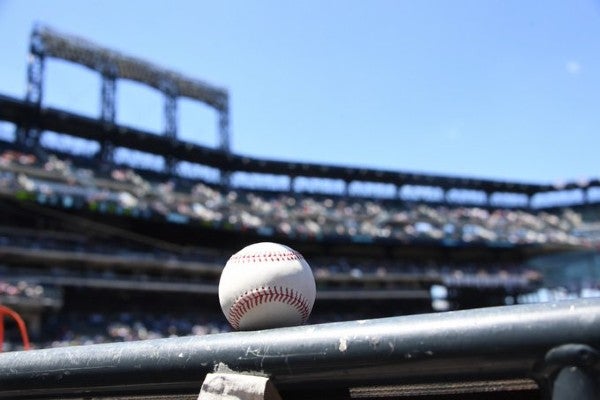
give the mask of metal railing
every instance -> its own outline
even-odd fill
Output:
[[[24,321],[19,314],[10,308],[2,305],[0,305],[0,354],[3,350],[5,329],[4,322],[4,317],[7,316],[13,319],[17,326],[19,330],[21,337],[22,343],[24,350],[29,350],[30,346],[29,337],[27,331],[26,325]]]
[[[0,399],[59,398],[87,396],[187,393],[198,393],[206,374],[221,371],[267,376],[287,399],[310,390],[328,393],[367,390],[376,386],[386,388],[428,388],[439,386],[482,388],[477,382],[486,382],[485,388],[505,385],[537,389],[542,395],[556,400],[569,398],[594,399],[600,387],[600,298],[552,303],[499,307],[348,322],[334,323],[268,330],[71,347],[0,354]],[[566,386],[567,394],[559,391]]]

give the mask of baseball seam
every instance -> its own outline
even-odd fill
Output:
[[[272,302],[279,302],[287,304],[295,308],[301,317],[301,322],[304,323],[308,318],[310,311],[307,300],[299,293],[293,289],[285,287],[274,287],[268,286],[253,289],[245,292],[236,299],[230,309],[228,315],[228,320],[235,329],[239,329],[240,322],[244,315],[249,311],[260,304]]]
[[[303,256],[295,251],[289,251],[287,252],[275,252],[259,254],[235,254],[230,258],[230,262],[247,263],[274,262],[277,261],[286,261],[303,260]]]

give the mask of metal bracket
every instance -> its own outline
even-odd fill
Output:
[[[199,400],[282,400],[277,390],[270,380],[266,377],[260,376],[229,373],[208,373],[204,381],[198,399]]]
[[[583,344],[565,344],[553,348],[546,353],[543,361],[534,370],[534,376],[540,387],[544,399],[561,400],[571,399],[600,400],[600,352],[589,345]]]

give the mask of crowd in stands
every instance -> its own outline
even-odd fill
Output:
[[[371,283],[380,281],[383,285],[395,276],[401,275],[403,276],[424,277],[436,280],[449,287],[476,287],[480,288],[493,287],[502,287],[508,290],[516,288],[527,288],[540,282],[542,277],[539,272],[522,263],[514,262],[488,261],[472,262],[463,261],[459,262],[427,260],[412,261],[406,260],[371,260],[367,261],[349,260],[342,258],[319,258],[311,262],[317,282],[325,281],[333,276],[346,275],[355,280],[359,281],[368,279]]]
[[[39,338],[44,347],[58,347],[83,344],[119,342],[196,335],[204,335],[231,331],[225,319],[218,316],[206,317],[201,317],[197,315],[184,315],[156,314],[145,312],[136,312],[130,313],[125,312],[116,314],[98,313],[86,314],[76,313],[56,315],[50,318],[45,329],[47,335],[52,336],[51,338]]]
[[[497,209],[474,206],[414,203],[398,201],[282,192],[262,192],[231,189],[223,190],[204,183],[184,184],[175,180],[149,181],[131,169],[117,168],[103,171],[78,167],[53,155],[42,161],[32,155],[8,150],[0,153],[0,193],[18,198],[26,193],[27,199],[66,208],[79,207],[98,212],[109,212],[142,218],[158,216],[175,223],[197,223],[222,229],[253,230],[265,236],[284,235],[293,238],[348,240],[359,242],[386,240],[408,243],[423,240],[444,243],[482,243],[502,245],[525,244],[555,244],[578,245],[586,244],[585,239],[574,233],[583,226],[581,214],[567,208],[554,212],[503,208]],[[338,288],[331,282],[373,282],[372,278],[389,289],[394,276],[432,277],[448,288],[463,287],[521,289],[541,280],[541,274],[519,263],[498,261],[482,263],[396,260],[349,260],[342,258],[320,258],[309,260],[321,289]],[[34,347],[51,347],[227,332],[230,328],[221,317],[200,318],[196,315],[159,315],[140,312],[113,314],[51,314],[43,329],[48,335],[34,341]],[[33,249],[62,250],[90,255],[95,253],[127,258],[132,264],[147,258],[168,261],[196,261],[222,267],[230,255],[199,251],[184,256],[159,250],[151,252],[86,239],[85,235],[59,235],[40,237],[26,233],[0,233],[0,246],[14,246]],[[21,281],[12,282],[0,280],[0,297],[45,297],[53,288]],[[175,267],[168,274],[156,274],[150,279],[195,282],[192,278],[174,274]],[[87,277],[105,276],[106,270],[85,271]],[[323,320],[313,319],[311,323],[344,320],[340,315]],[[129,273],[129,278],[137,282],[149,277]],[[67,269],[58,272],[72,275],[79,272]],[[198,274],[195,279],[212,279]],[[115,271],[108,271],[115,278]]]
[[[557,244],[580,245],[586,240],[573,233],[582,225],[581,215],[568,208],[555,213],[540,211],[512,209],[491,209],[473,206],[436,205],[383,200],[287,193],[271,193],[231,189],[221,190],[202,183],[184,187],[171,180],[163,182],[150,182],[131,169],[116,168],[105,174],[94,170],[75,167],[69,162],[51,156],[42,164],[33,156],[7,151],[0,155],[0,190],[7,192],[23,191],[32,194],[38,202],[56,202],[66,207],[85,207],[103,212],[125,213],[135,216],[159,216],[175,223],[197,223],[226,229],[253,230],[267,236],[274,234],[319,239],[345,239],[356,241],[388,240],[410,242],[422,240],[452,243],[537,244]]]
[[[123,342],[195,335],[196,336],[226,332],[231,329],[224,318],[219,316],[203,317],[196,315],[182,315],[158,314],[146,312],[122,313],[91,313],[71,312],[69,313],[54,313],[49,315],[44,323],[44,330],[42,336],[32,338],[31,342],[32,348],[47,348],[106,343]],[[13,335],[4,344],[4,351],[14,351],[22,348],[17,335]]]
[[[232,328],[223,315],[214,315],[204,314],[200,311],[196,313],[167,313],[144,311],[136,309],[126,312],[89,312],[75,311],[56,313],[48,313],[45,317],[43,333],[31,339],[32,348],[46,348],[93,344],[123,342],[174,337],[193,336],[230,332]],[[345,321],[368,317],[364,312],[357,311],[337,312],[326,312],[312,315],[309,320],[309,324]],[[9,335],[4,345],[4,350],[9,351],[21,349],[18,335]]]
[[[232,329],[223,316],[219,315],[178,314],[166,313],[155,313],[135,311],[136,312],[106,313],[89,313],[75,312],[50,314],[44,324],[44,331],[40,338],[32,338],[32,348],[49,348],[106,343],[125,342],[152,339],[189,336],[199,336],[218,333],[230,332]],[[364,314],[357,314],[350,312],[343,314],[338,312],[311,316],[308,323],[312,324],[319,323],[347,321],[364,318]],[[16,336],[4,342],[4,351],[20,350],[21,346]]]
[[[24,252],[34,251],[37,257],[43,256],[48,251],[61,251],[61,257],[78,260],[75,266],[45,268],[41,272],[56,278],[62,276],[101,279],[109,278],[132,282],[136,285],[141,281],[199,284],[203,283],[216,284],[220,271],[231,254],[207,248],[194,248],[193,252],[182,254],[157,249],[145,250],[130,248],[117,238],[94,241],[86,238],[85,234],[72,234],[31,230],[9,230],[5,227],[5,232],[0,232],[0,243],[6,249],[20,249]],[[307,258],[321,288],[343,286],[349,283],[366,281],[389,288],[393,287],[394,278],[403,277],[414,280],[435,280],[452,287],[486,287],[525,288],[541,280],[541,275],[523,263],[512,261],[460,261],[427,259],[332,257],[314,255]],[[81,260],[104,261],[102,265],[120,265],[120,268],[91,268]],[[48,253],[49,258],[55,257],[54,253]],[[127,264],[136,268],[124,268]],[[167,264],[167,269],[162,269]]]
[[[5,299],[9,298],[14,299],[9,302],[15,302],[21,299],[34,299],[41,300],[46,296],[45,289],[42,285],[36,284],[23,280],[16,282],[11,282],[0,279],[0,299]]]
[[[77,312],[48,314],[45,321],[43,334],[39,337],[32,338],[32,348],[48,348],[105,343],[124,342],[151,339],[188,336],[199,336],[219,333],[230,332],[231,328],[223,316],[216,315],[157,313],[136,311],[116,313],[87,313]],[[563,288],[550,289],[542,289],[527,295],[522,295],[517,298],[511,298],[508,304],[552,301],[582,297],[598,297],[600,293],[600,286],[593,288],[587,288],[578,293],[570,292]],[[317,314],[310,317],[308,323],[312,324],[355,320],[369,317],[368,312],[355,312],[349,311],[345,313],[340,312]],[[4,351],[17,350],[21,348],[17,335],[4,343]]]
[[[61,289],[54,285],[47,285],[34,281],[30,281],[25,277],[21,277],[17,279],[11,279],[11,274],[7,272],[6,268],[0,265],[0,296],[0,305],[17,305],[40,309],[47,307],[56,309],[61,307],[63,302]]]

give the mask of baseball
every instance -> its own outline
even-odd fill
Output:
[[[307,321],[313,306],[316,294],[315,280],[310,267],[301,254],[285,245],[268,242],[263,242],[249,245],[231,256],[223,269],[219,284],[219,299],[222,310],[232,327],[239,330],[251,330],[300,325]]]

